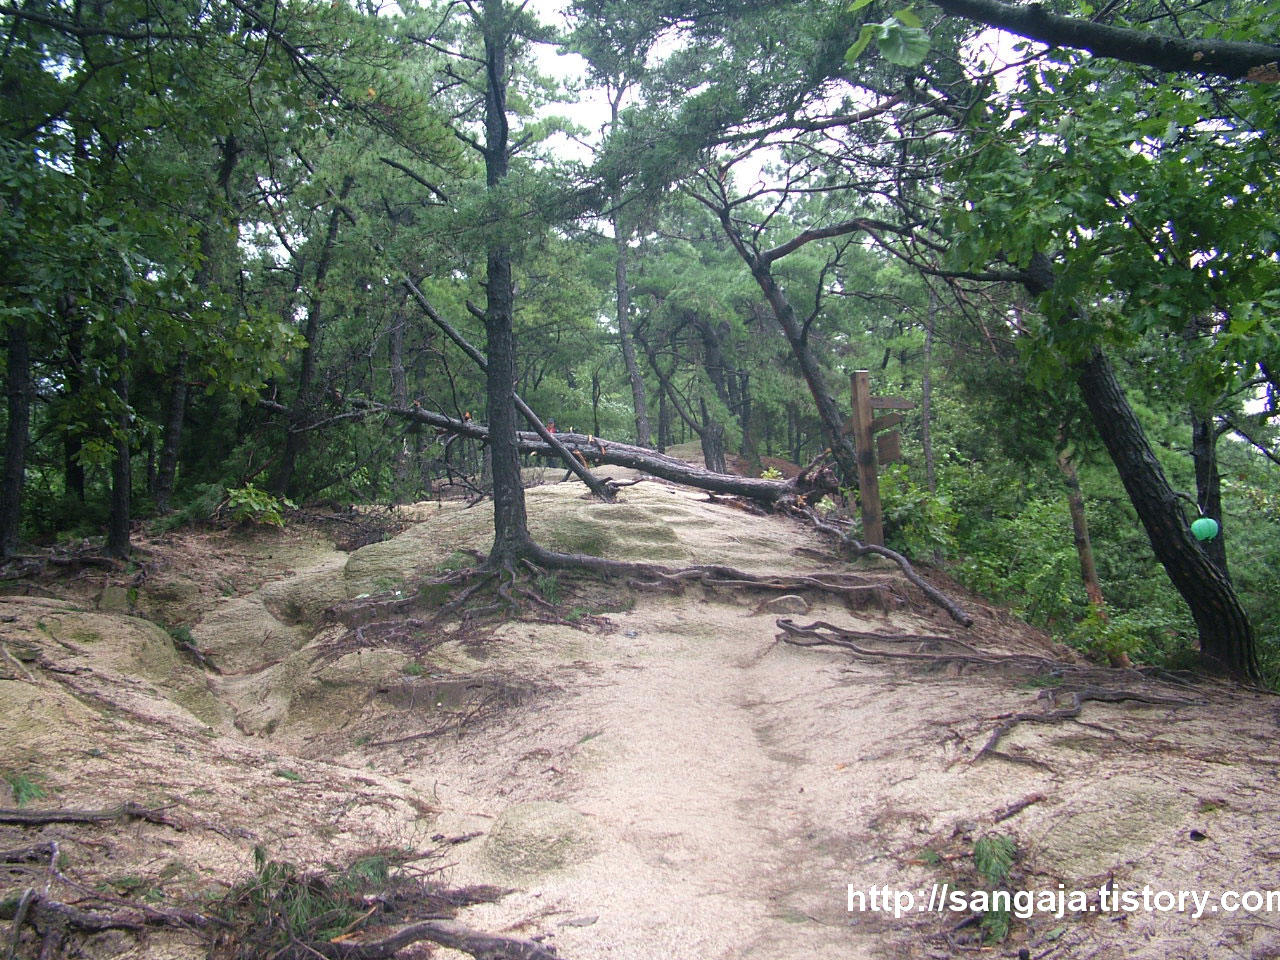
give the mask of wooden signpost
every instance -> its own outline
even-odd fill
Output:
[[[844,429],[853,435],[858,467],[858,481],[864,543],[884,546],[884,534],[878,478],[878,465],[901,460],[900,433],[895,428],[904,421],[903,413],[891,413],[877,417],[875,410],[892,410],[903,411],[916,408],[914,403],[898,397],[872,397],[870,393],[869,371],[861,370],[852,374],[852,401],[853,415]],[[877,432],[891,430],[877,438]]]

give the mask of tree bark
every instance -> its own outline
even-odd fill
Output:
[[[722,474],[726,472],[724,428],[709,412],[704,397],[700,402],[703,423],[698,431],[705,464],[708,470]]]
[[[25,320],[14,318],[6,326],[6,372],[7,420],[3,477],[0,489],[0,557],[8,557],[18,552],[22,514],[22,499],[25,482],[25,462],[29,441],[31,397],[32,393],[28,331]]]
[[[659,452],[665,452],[666,448],[672,444],[671,407],[664,390],[659,389],[659,414],[658,447]]]

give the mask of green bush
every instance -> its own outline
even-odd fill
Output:
[[[238,523],[250,523],[263,524],[283,528],[285,524],[284,511],[288,509],[296,509],[296,504],[286,498],[278,497],[258,488],[253,483],[246,483],[243,487],[227,490],[227,508],[231,521]]]
[[[886,468],[880,476],[880,490],[886,542],[912,559],[930,559],[935,552],[949,553],[956,547],[956,531],[959,518],[947,495],[932,492],[911,478],[905,465],[895,464]]]

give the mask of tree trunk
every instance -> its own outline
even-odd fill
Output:
[[[760,456],[752,428],[753,406],[751,391],[750,375],[747,370],[738,370],[739,420],[742,436],[740,447],[740,454],[747,462],[752,471],[758,473],[761,467]]]
[[[323,291],[336,243],[341,213],[341,206],[354,184],[354,175],[348,174],[344,178],[338,197],[332,208],[326,232],[317,262],[313,291],[309,301],[304,336],[306,344],[302,352],[296,403],[294,407],[295,418],[307,417],[312,405],[324,304]],[[284,447],[273,484],[273,490],[280,496],[288,497],[295,493],[295,474],[298,458],[306,445],[306,434],[298,427],[302,426],[300,419],[289,423]]]
[[[189,359],[188,351],[183,350],[170,373],[172,380],[163,437],[163,441],[156,475],[154,491],[157,510],[161,513],[168,513],[175,482],[189,389],[187,374]]]
[[[1216,521],[1219,526],[1219,534],[1208,541],[1201,541],[1201,545],[1209,557],[1224,575],[1229,578],[1225,541],[1225,529],[1221,499],[1221,480],[1217,465],[1216,447],[1218,436],[1212,417],[1202,417],[1192,413],[1192,456],[1194,461],[1197,491],[1197,503],[1203,515]]]
[[[515,401],[516,347],[513,326],[514,296],[510,248],[492,235],[487,242],[486,308],[483,315],[487,336],[487,385],[494,508],[494,542],[489,557],[490,563],[508,566],[532,552],[533,544],[529,532],[516,436],[518,425]],[[485,115],[486,138],[483,152],[487,190],[494,196],[507,176],[509,164],[509,128],[506,114],[507,72],[506,55],[511,30],[504,0],[484,0],[481,10],[486,66]]]
[[[615,268],[616,302],[620,346],[633,397],[636,443],[641,446],[651,446],[651,439],[647,403],[646,387],[635,354],[630,313],[630,292],[628,270],[629,248],[629,230],[624,231],[622,217],[616,214],[613,220],[617,252]],[[616,125],[618,115],[616,100],[613,106],[613,117]]]
[[[602,394],[602,386],[598,369],[593,371],[591,387],[593,434],[598,435],[601,433],[600,426],[600,418],[599,413]]]
[[[659,390],[659,414],[658,447],[659,452],[665,452],[666,448],[672,444],[672,430],[671,411],[669,402],[664,391]]]
[[[1105,355],[1096,347],[1088,360],[1076,365],[1077,380],[1095,425],[1117,469],[1148,536],[1156,556],[1189,607],[1199,632],[1202,658],[1212,666],[1239,677],[1257,680],[1259,673],[1253,628],[1229,579],[1192,535],[1178,496],[1170,486],[1134,412],[1129,405]]]
[[[1087,359],[1076,364],[1074,372],[1092,420],[1105,445],[1148,536],[1155,555],[1188,606],[1199,633],[1202,659],[1211,667],[1244,679],[1257,680],[1259,673],[1254,630],[1228,576],[1213,561],[1192,534],[1178,496],[1169,483],[1103,351],[1095,346]],[[1036,297],[1054,287],[1053,263],[1041,252],[1033,256],[1024,285]]]
[[[408,405],[408,391],[406,371],[404,360],[404,345],[407,316],[404,310],[398,309],[393,317],[388,339],[389,363],[392,403],[401,408]],[[398,504],[406,502],[408,498],[409,477],[411,473],[410,452],[407,443],[402,440],[396,449],[392,467],[393,483],[392,503]]]
[[[25,460],[29,442],[30,408],[32,392],[28,333],[25,321],[14,318],[6,326],[6,368],[7,422],[3,479],[0,488],[0,557],[10,556],[18,551],[22,513],[22,499],[25,482]]]
[[[125,559],[130,555],[131,524],[132,474],[130,436],[131,432],[129,398],[130,385],[127,367],[128,347],[121,347],[120,354],[121,374],[116,386],[117,396],[122,408],[117,419],[114,442],[115,453],[112,469],[112,485],[107,540],[107,552],[110,556]]]
[[[1069,447],[1064,447],[1057,453],[1057,462],[1064,477],[1064,482],[1067,489],[1069,512],[1072,520],[1073,536],[1080,567],[1082,580],[1090,603],[1105,622],[1106,618],[1105,603],[1100,582],[1098,577],[1078,474]]]
[[[708,470],[717,473],[726,473],[724,427],[711,416],[707,408],[704,398],[700,402],[703,420],[698,431],[705,465]]]
[[[827,388],[821,367],[809,344],[807,327],[802,325],[786,295],[774,277],[768,264],[748,247],[733,222],[729,209],[717,210],[723,228],[731,243],[747,265],[770,306],[776,321],[782,329],[814,401],[826,445],[831,451],[845,484],[854,485],[857,479],[857,458],[851,441],[844,433],[844,421],[834,397]]]

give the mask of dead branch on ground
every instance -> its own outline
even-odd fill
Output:
[[[110,808],[98,810],[44,810],[0,809],[0,824],[12,824],[26,826],[36,826],[57,823],[97,823],[128,819],[137,819],[182,830],[182,825],[164,815],[163,808],[149,808],[131,801]]]

